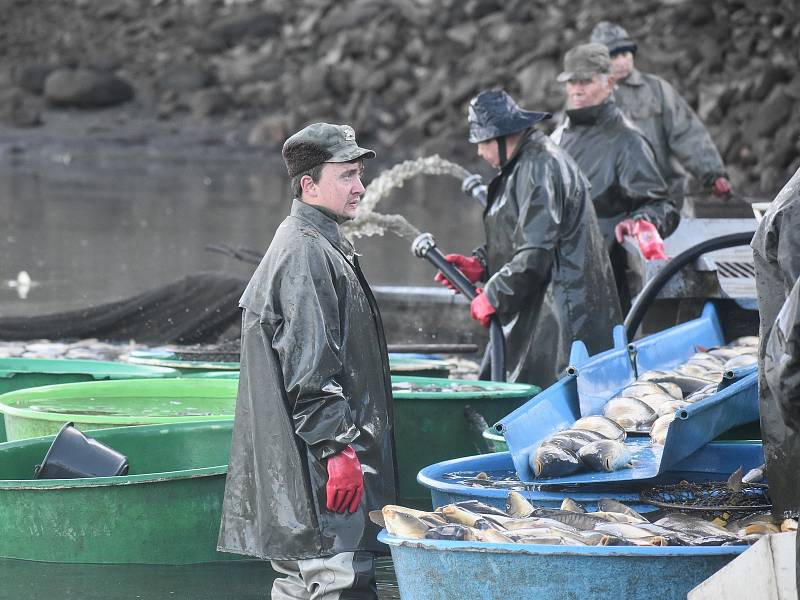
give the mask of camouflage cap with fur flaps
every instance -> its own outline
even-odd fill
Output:
[[[289,176],[293,177],[326,162],[348,162],[359,159],[375,157],[375,152],[358,146],[356,142],[354,129],[347,125],[337,125],[325,123],[314,123],[304,128],[287,139],[283,146],[282,153]]]

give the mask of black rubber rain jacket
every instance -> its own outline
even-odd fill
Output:
[[[784,420],[779,401],[772,394],[765,378],[765,356],[776,319],[800,274],[800,170],[798,170],[770,205],[759,225],[751,244],[753,251],[760,318],[759,377],[760,421],[773,511],[777,516],[788,510],[800,510],[800,480],[797,470],[800,459],[800,434],[793,432]]]
[[[497,310],[506,337],[506,367],[509,381],[531,383],[545,388],[560,377],[567,366],[572,341],[581,339],[593,354],[612,346],[612,327],[621,321],[621,313],[608,254],[605,250],[590,197],[588,182],[574,161],[541,132],[535,130],[522,140],[510,159],[489,185],[487,207],[484,213],[489,278],[484,288],[488,299]]]
[[[218,545],[219,550],[270,559],[298,560],[357,550],[386,551],[375,539],[379,529],[368,520],[368,512],[395,502],[395,478],[390,374],[384,334],[376,302],[362,273],[352,246],[340,233],[338,223],[328,213],[295,199],[290,214],[280,226],[240,301],[243,312],[240,379]],[[357,513],[337,514],[326,509],[327,458],[350,444],[355,450],[364,470],[364,495]]]
[[[625,117],[611,99],[597,106],[565,111],[569,118],[553,134],[553,139],[572,156],[591,183],[591,194],[602,234],[609,249],[615,244],[614,227],[623,220],[643,218],[654,224],[664,239],[678,226],[679,214],[676,199],[669,197],[667,186],[660,172],[652,149],[642,133]]]

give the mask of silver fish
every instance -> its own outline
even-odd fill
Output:
[[[650,435],[652,443],[658,445],[663,445],[665,442],[670,424],[675,420],[675,413],[669,413],[661,416],[653,423],[650,431]]]
[[[578,419],[572,426],[573,430],[583,430],[592,431],[608,439],[617,440],[624,440],[626,436],[625,430],[618,424],[614,421],[606,417],[598,415],[592,415]]]
[[[583,463],[590,468],[597,471],[606,471],[611,472],[630,465],[633,456],[624,443],[613,440],[604,440],[595,442],[583,447],[579,452],[578,456]]]
[[[644,431],[648,430],[657,417],[656,413],[651,407],[637,399],[621,397],[615,397],[608,401],[603,408],[603,415],[608,418],[616,422],[622,427],[627,430]]]
[[[567,450],[551,445],[543,444],[532,453],[529,458],[530,466],[537,478],[543,478],[569,475],[579,470],[581,466],[581,462],[575,454]]]

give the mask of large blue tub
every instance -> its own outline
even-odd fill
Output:
[[[431,540],[407,540],[391,537],[383,530],[377,539],[390,546],[401,597],[416,600],[621,600],[655,597],[659,600],[685,600],[688,591],[717,571],[745,550],[747,546],[711,547],[610,547],[501,544]]]
[[[533,490],[517,490],[536,505],[557,508],[565,497],[569,497],[584,505],[589,510],[596,510],[597,500],[613,497],[641,512],[653,510],[653,506],[641,503],[639,499],[639,491],[656,485],[674,483],[684,479],[690,481],[725,480],[740,466],[746,471],[764,464],[762,443],[730,442],[717,442],[708,444],[680,462],[671,470],[654,479],[618,484],[567,486],[542,485]],[[444,478],[444,474],[456,472],[514,472],[514,464],[510,452],[501,452],[440,462],[422,469],[416,480],[431,491],[433,508],[459,501],[473,499],[504,509],[507,495],[507,489],[476,487],[460,484]]]

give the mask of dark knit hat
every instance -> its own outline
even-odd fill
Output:
[[[637,46],[625,29],[618,25],[607,21],[600,21],[593,29],[591,35],[591,42],[604,44],[608,47],[610,55],[612,56],[620,52],[629,51],[634,54],[637,52]]]
[[[375,151],[359,147],[356,142],[354,129],[347,125],[337,125],[325,123],[314,123],[304,128],[287,139],[283,146],[282,153],[289,176],[292,177],[326,162],[332,162],[336,163],[347,162],[362,158],[375,158]]]

